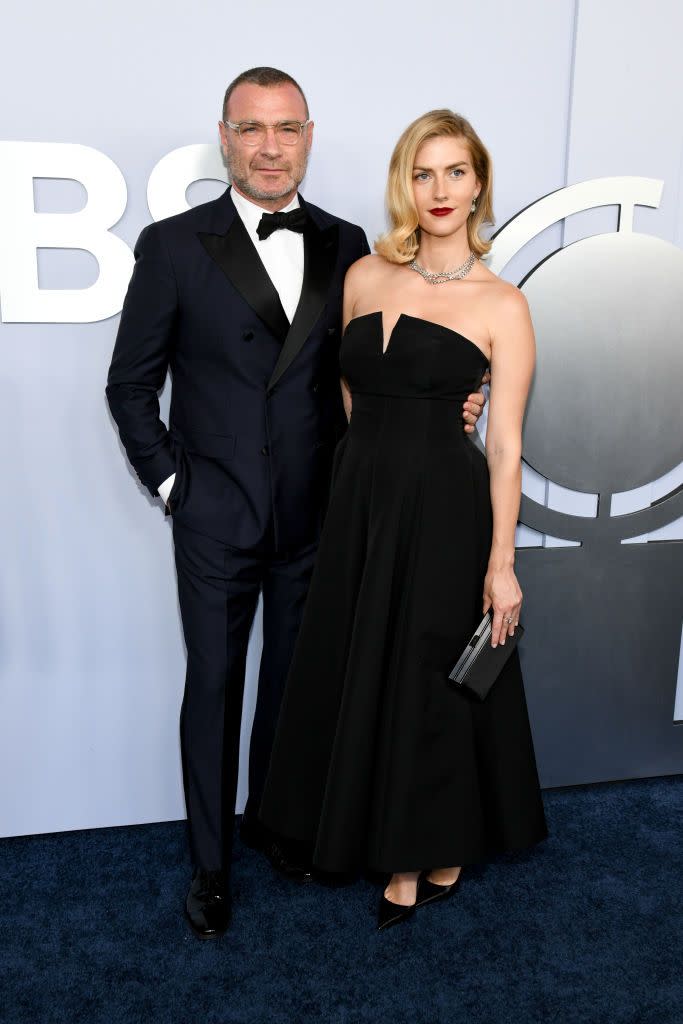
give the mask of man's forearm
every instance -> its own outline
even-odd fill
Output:
[[[110,408],[128,457],[142,482],[153,493],[157,493],[158,481],[164,481],[176,470],[166,426],[160,419],[158,393],[166,378],[178,304],[175,277],[157,225],[152,225],[142,232],[135,249],[136,263],[126,296],[107,381],[106,393]]]

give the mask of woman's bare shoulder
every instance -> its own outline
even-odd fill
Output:
[[[344,293],[345,305],[352,310],[363,303],[368,293],[377,296],[388,276],[394,272],[394,266],[382,257],[376,254],[370,254],[355,262],[347,271],[344,283]]]
[[[512,283],[497,278],[491,288],[490,295],[491,301],[487,303],[487,316],[492,340],[497,339],[511,339],[518,338],[524,340],[533,339],[533,328],[527,299],[520,289]]]
[[[526,297],[518,287],[511,283],[497,278],[492,292],[494,300],[494,310],[500,316],[506,316],[510,315],[528,317],[529,309]]]
[[[503,313],[511,311],[525,311],[529,309],[526,298],[518,287],[511,283],[502,279],[481,262],[478,268],[478,282],[486,286],[486,298],[490,308]]]
[[[346,284],[355,285],[369,280],[373,280],[385,274],[391,269],[392,265],[383,257],[377,254],[369,254],[361,258],[351,265],[347,271],[346,276]]]

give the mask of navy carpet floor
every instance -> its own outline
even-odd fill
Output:
[[[374,908],[379,890],[365,880],[344,887],[294,886],[275,876],[262,857],[236,844],[233,928],[222,940],[202,944],[190,934],[180,914],[189,872],[182,822],[0,841],[0,1019],[3,1024],[130,1024],[299,1024],[380,1024],[680,1024],[683,1020],[683,941],[682,870],[683,776],[545,792],[544,796],[551,835],[535,852],[468,869],[454,902],[423,908],[410,923],[379,934],[374,930]]]

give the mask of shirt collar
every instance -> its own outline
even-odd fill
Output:
[[[269,212],[245,197],[232,188],[230,194],[234,204],[241,218],[245,225],[252,233],[256,233],[256,230],[263,214]],[[289,204],[278,212],[287,212],[299,208],[300,204],[298,194],[296,194]]]

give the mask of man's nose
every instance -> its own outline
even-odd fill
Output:
[[[274,127],[266,127],[266,134],[261,147],[262,156],[275,157],[280,155],[281,151],[281,147],[276,134]]]

